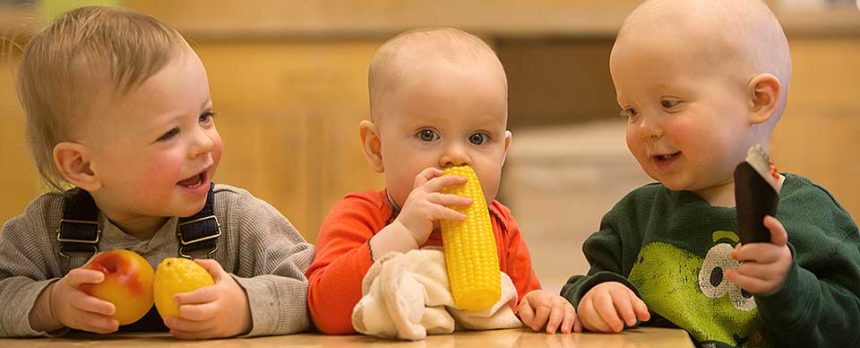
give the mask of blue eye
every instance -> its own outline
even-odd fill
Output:
[[[180,129],[177,127],[170,130],[158,138],[156,141],[160,142],[169,140],[174,137],[180,133]]]
[[[475,145],[480,145],[484,143],[488,140],[489,135],[482,133],[475,133],[469,136],[469,142]]]
[[[434,131],[429,129],[421,129],[417,134],[418,138],[422,141],[426,142],[430,142],[438,139],[439,138],[438,134]]]

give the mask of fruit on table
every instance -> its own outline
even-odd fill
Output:
[[[165,258],[158,266],[155,273],[154,293],[155,305],[161,317],[165,318],[169,316],[178,317],[179,313],[178,305],[173,298],[176,294],[192,291],[205,286],[214,285],[214,281],[210,274],[203,267],[191,260],[182,258]]]
[[[113,318],[117,320],[120,325],[127,325],[135,322],[145,315],[151,308],[153,304],[153,288],[154,272],[152,267],[145,258],[135,252],[128,250],[113,250],[97,254],[84,268],[104,273],[104,280],[97,284],[85,284],[81,286],[81,290],[92,296],[114,304],[116,309]]]

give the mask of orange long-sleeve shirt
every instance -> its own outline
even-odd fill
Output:
[[[312,264],[305,273],[309,280],[308,303],[311,316],[319,331],[329,334],[345,334],[354,333],[351,321],[352,310],[361,298],[361,286],[363,278],[372,264],[369,241],[372,236],[394,220],[396,215],[383,190],[352,193],[337,202],[322,224],[317,244],[316,254]],[[530,256],[517,224],[507,207],[494,200],[489,207],[493,229],[499,255],[500,267],[512,280],[518,292],[518,303],[528,291],[541,288],[539,282],[532,268]],[[441,232],[434,231],[423,246],[442,246]]]

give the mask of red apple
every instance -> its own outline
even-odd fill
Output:
[[[81,290],[92,296],[114,304],[116,308],[113,318],[117,320],[121,326],[135,322],[144,316],[153,307],[153,291],[154,271],[150,264],[141,256],[133,251],[125,250],[114,250],[97,254],[84,268],[104,273],[104,281],[98,284],[86,284],[81,286]]]

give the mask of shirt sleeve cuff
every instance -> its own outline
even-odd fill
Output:
[[[251,330],[240,337],[247,337],[288,334],[307,330],[310,323],[307,308],[307,291],[308,285],[306,281],[274,275],[263,275],[250,278],[244,278],[233,275],[233,277],[246,293],[251,315]]]
[[[66,334],[69,330],[67,327],[53,332],[37,331],[33,329],[30,323],[30,314],[35,308],[35,304],[40,294],[52,283],[60,279],[49,279],[47,280],[35,281],[21,287],[19,292],[20,297],[14,301],[18,304],[7,309],[9,312],[3,315],[12,318],[11,327],[12,336],[21,337],[58,337]]]
[[[622,283],[633,291],[637,296],[641,298],[641,296],[635,286],[624,277],[616,273],[605,271],[601,271],[587,277],[578,287],[574,287],[566,291],[564,289],[561,295],[566,298],[572,303],[574,307],[577,307],[583,296],[593,287],[601,283],[612,281]]]
[[[818,281],[815,275],[801,268],[793,261],[786,275],[783,285],[779,290],[772,294],[761,296],[755,296],[760,315],[765,323],[776,323],[780,330],[795,330],[806,323],[805,317],[802,317],[809,311],[786,311],[785,308],[808,308],[807,304],[813,299],[809,295],[809,289],[814,286],[818,286]]]

